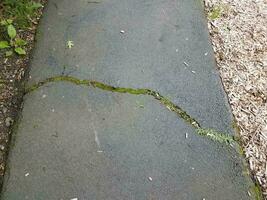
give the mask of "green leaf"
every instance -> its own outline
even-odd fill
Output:
[[[15,41],[15,45],[18,46],[24,46],[28,43],[24,40],[19,38],[16,38]]]
[[[5,53],[6,57],[8,57],[12,55],[14,53],[11,51],[6,51]]]
[[[8,34],[11,39],[15,38],[16,34],[16,30],[14,26],[11,24],[9,26],[8,24],[7,30]]]
[[[7,21],[5,20],[1,20],[0,24],[3,26],[7,25]]]
[[[13,20],[11,19],[4,19],[0,21],[0,23],[2,26],[6,26],[10,24],[12,24]]]
[[[32,8],[35,9],[41,8],[43,5],[40,3],[33,2],[32,4]]]
[[[26,53],[26,51],[20,47],[18,47],[14,49],[17,54],[21,55],[25,55]]]
[[[8,42],[6,41],[0,41],[0,49],[2,49],[10,47]]]
[[[67,46],[70,50],[74,45],[74,42],[72,41],[67,41]]]
[[[12,19],[8,19],[6,20],[7,24],[12,24],[13,20]]]

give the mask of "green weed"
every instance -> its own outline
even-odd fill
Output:
[[[208,17],[212,20],[219,18],[220,18],[221,15],[223,10],[221,7],[217,6],[213,8],[212,9],[209,14]]]
[[[25,28],[30,26],[31,24],[31,18],[35,16],[36,16],[36,12],[38,8],[42,7],[42,4],[32,0],[3,0],[3,12],[2,14],[4,18],[9,19],[13,19],[14,22],[16,26],[17,26],[20,28]]]
[[[26,41],[22,39],[17,36],[17,32],[13,24],[11,23],[14,22],[10,19],[6,20],[3,20],[0,22],[1,26],[4,26],[6,30],[8,36],[8,40],[4,40],[0,41],[0,49],[9,49],[6,51],[6,55],[7,57],[12,55],[13,53],[12,49],[13,50],[19,55],[25,55],[26,53],[26,52],[23,48],[27,43]]]

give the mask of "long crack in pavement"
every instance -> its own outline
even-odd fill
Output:
[[[196,131],[197,135],[205,136],[210,139],[222,143],[231,144],[234,142],[238,142],[238,138],[234,136],[224,133],[222,133],[214,129],[206,128],[202,128],[199,122],[188,114],[182,108],[175,104],[167,98],[162,95],[158,92],[150,89],[144,88],[138,88],[136,89],[132,88],[116,87],[97,81],[92,80],[80,79],[70,76],[54,76],[34,84],[25,88],[24,94],[26,95],[47,84],[55,82],[68,82],[77,85],[91,86],[92,87],[107,91],[119,93],[124,93],[136,95],[145,95],[152,96],[169,110],[175,113],[186,122],[192,126]]]

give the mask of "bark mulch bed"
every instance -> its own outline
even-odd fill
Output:
[[[228,96],[229,101],[234,115],[238,125],[245,157],[247,161],[252,174],[257,182],[261,187],[265,199],[267,199],[267,0],[204,0],[208,21],[208,25],[215,54],[222,81]]]

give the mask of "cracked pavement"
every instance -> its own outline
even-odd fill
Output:
[[[253,191],[254,186],[243,165],[240,156],[234,148],[197,135],[193,127],[150,97],[108,92],[100,89],[90,89],[64,82],[59,82],[41,86],[24,97],[24,106],[17,129],[13,132],[12,141],[2,195],[3,200],[24,199],[111,199],[171,199],[187,200],[210,199],[226,200],[231,199],[255,199]],[[138,88],[148,88],[159,93],[182,108],[202,125],[223,132],[233,134],[231,113],[217,72],[201,2],[193,0],[140,1],[120,0],[100,1],[96,3],[80,0],[75,1],[65,0],[50,0],[40,24],[36,44],[31,63],[29,86],[49,78],[62,75],[70,75],[79,79],[95,80],[115,87]],[[71,49],[66,48],[67,41],[73,41],[74,45]]]

